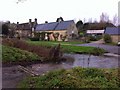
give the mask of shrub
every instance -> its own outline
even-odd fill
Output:
[[[56,42],[58,40],[59,34],[58,32],[54,33],[53,32],[53,36]]]
[[[55,61],[59,59],[61,59],[59,58],[63,56],[62,55],[60,51],[60,45],[54,47],[56,48],[54,49],[47,48],[43,46],[33,45],[29,44],[22,40],[14,39],[6,39],[8,40],[4,39],[3,42],[4,45],[10,46],[24,50],[35,53],[36,54],[41,57],[44,57],[42,58],[46,61],[47,60],[52,60],[52,58],[54,62]]]
[[[49,60],[51,60],[55,62],[60,60],[62,56],[62,53],[60,49],[60,44],[57,46],[55,46],[50,49],[49,56]]]
[[[63,36],[64,35],[60,35],[61,40],[64,41],[65,41],[65,40],[67,37],[67,35]]]
[[[32,41],[39,41],[39,38],[35,37],[29,39]]]
[[[88,37],[90,41],[96,41],[97,40],[95,36],[90,36]]]
[[[97,56],[102,55],[103,55],[105,51],[105,50],[98,47],[97,48],[93,48],[93,50],[89,53],[95,55]]]
[[[104,37],[105,44],[106,43],[111,43],[112,41],[112,39],[110,35],[109,34],[105,34]]]

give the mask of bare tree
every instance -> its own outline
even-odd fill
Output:
[[[113,17],[113,24],[116,25],[118,24],[118,17],[116,13]]]
[[[83,20],[83,23],[87,22],[86,21],[85,17]]]
[[[17,0],[16,2],[17,4],[21,2],[28,1],[26,0]]]
[[[100,16],[100,22],[109,22],[110,20],[109,19],[109,15],[106,13],[102,13]]]
[[[94,23],[98,23],[97,19],[95,18],[93,22]]]
[[[90,23],[92,23],[92,18],[89,18],[88,21]]]

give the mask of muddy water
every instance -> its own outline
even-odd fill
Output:
[[[64,54],[64,57],[68,58],[67,59],[67,60],[60,63],[56,63],[42,64],[35,64],[30,66],[29,68],[31,68],[35,73],[39,74],[43,74],[45,72],[49,71],[63,68],[67,69],[78,66],[85,67],[89,67],[104,68],[117,68],[118,66],[118,57],[110,57],[100,56],[96,56],[90,55],[92,56],[87,55],[73,54]]]

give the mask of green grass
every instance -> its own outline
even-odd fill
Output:
[[[49,72],[44,75],[33,77],[28,77],[19,83],[18,87],[21,88],[118,88],[119,81],[118,78],[117,71],[118,73],[117,69],[101,69],[91,68],[87,68],[75,67],[75,68],[68,70],[63,69]]]
[[[26,42],[38,45],[48,46],[52,46],[60,43],[62,45],[71,45],[78,44],[82,44],[82,42],[75,42],[71,41],[73,42],[69,42],[57,41],[28,41]]]
[[[30,44],[37,45],[48,47],[51,48],[49,47],[54,46],[60,43],[63,51],[65,53],[81,53],[88,54],[101,55],[105,52],[107,51],[104,50],[99,48],[87,46],[73,46],[74,44],[78,44],[79,43],[80,45],[80,42],[62,42],[48,41],[26,41]],[[96,50],[98,51],[100,52],[96,52]]]
[[[2,62],[14,62],[27,60],[30,61],[38,60],[41,58],[39,56],[30,52],[24,50],[20,50],[20,49],[7,46],[3,46],[2,44]]]

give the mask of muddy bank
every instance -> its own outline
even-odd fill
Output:
[[[18,69],[18,66],[14,66],[10,67],[3,67],[2,70],[2,88],[16,88],[17,84],[27,76],[26,74]]]

